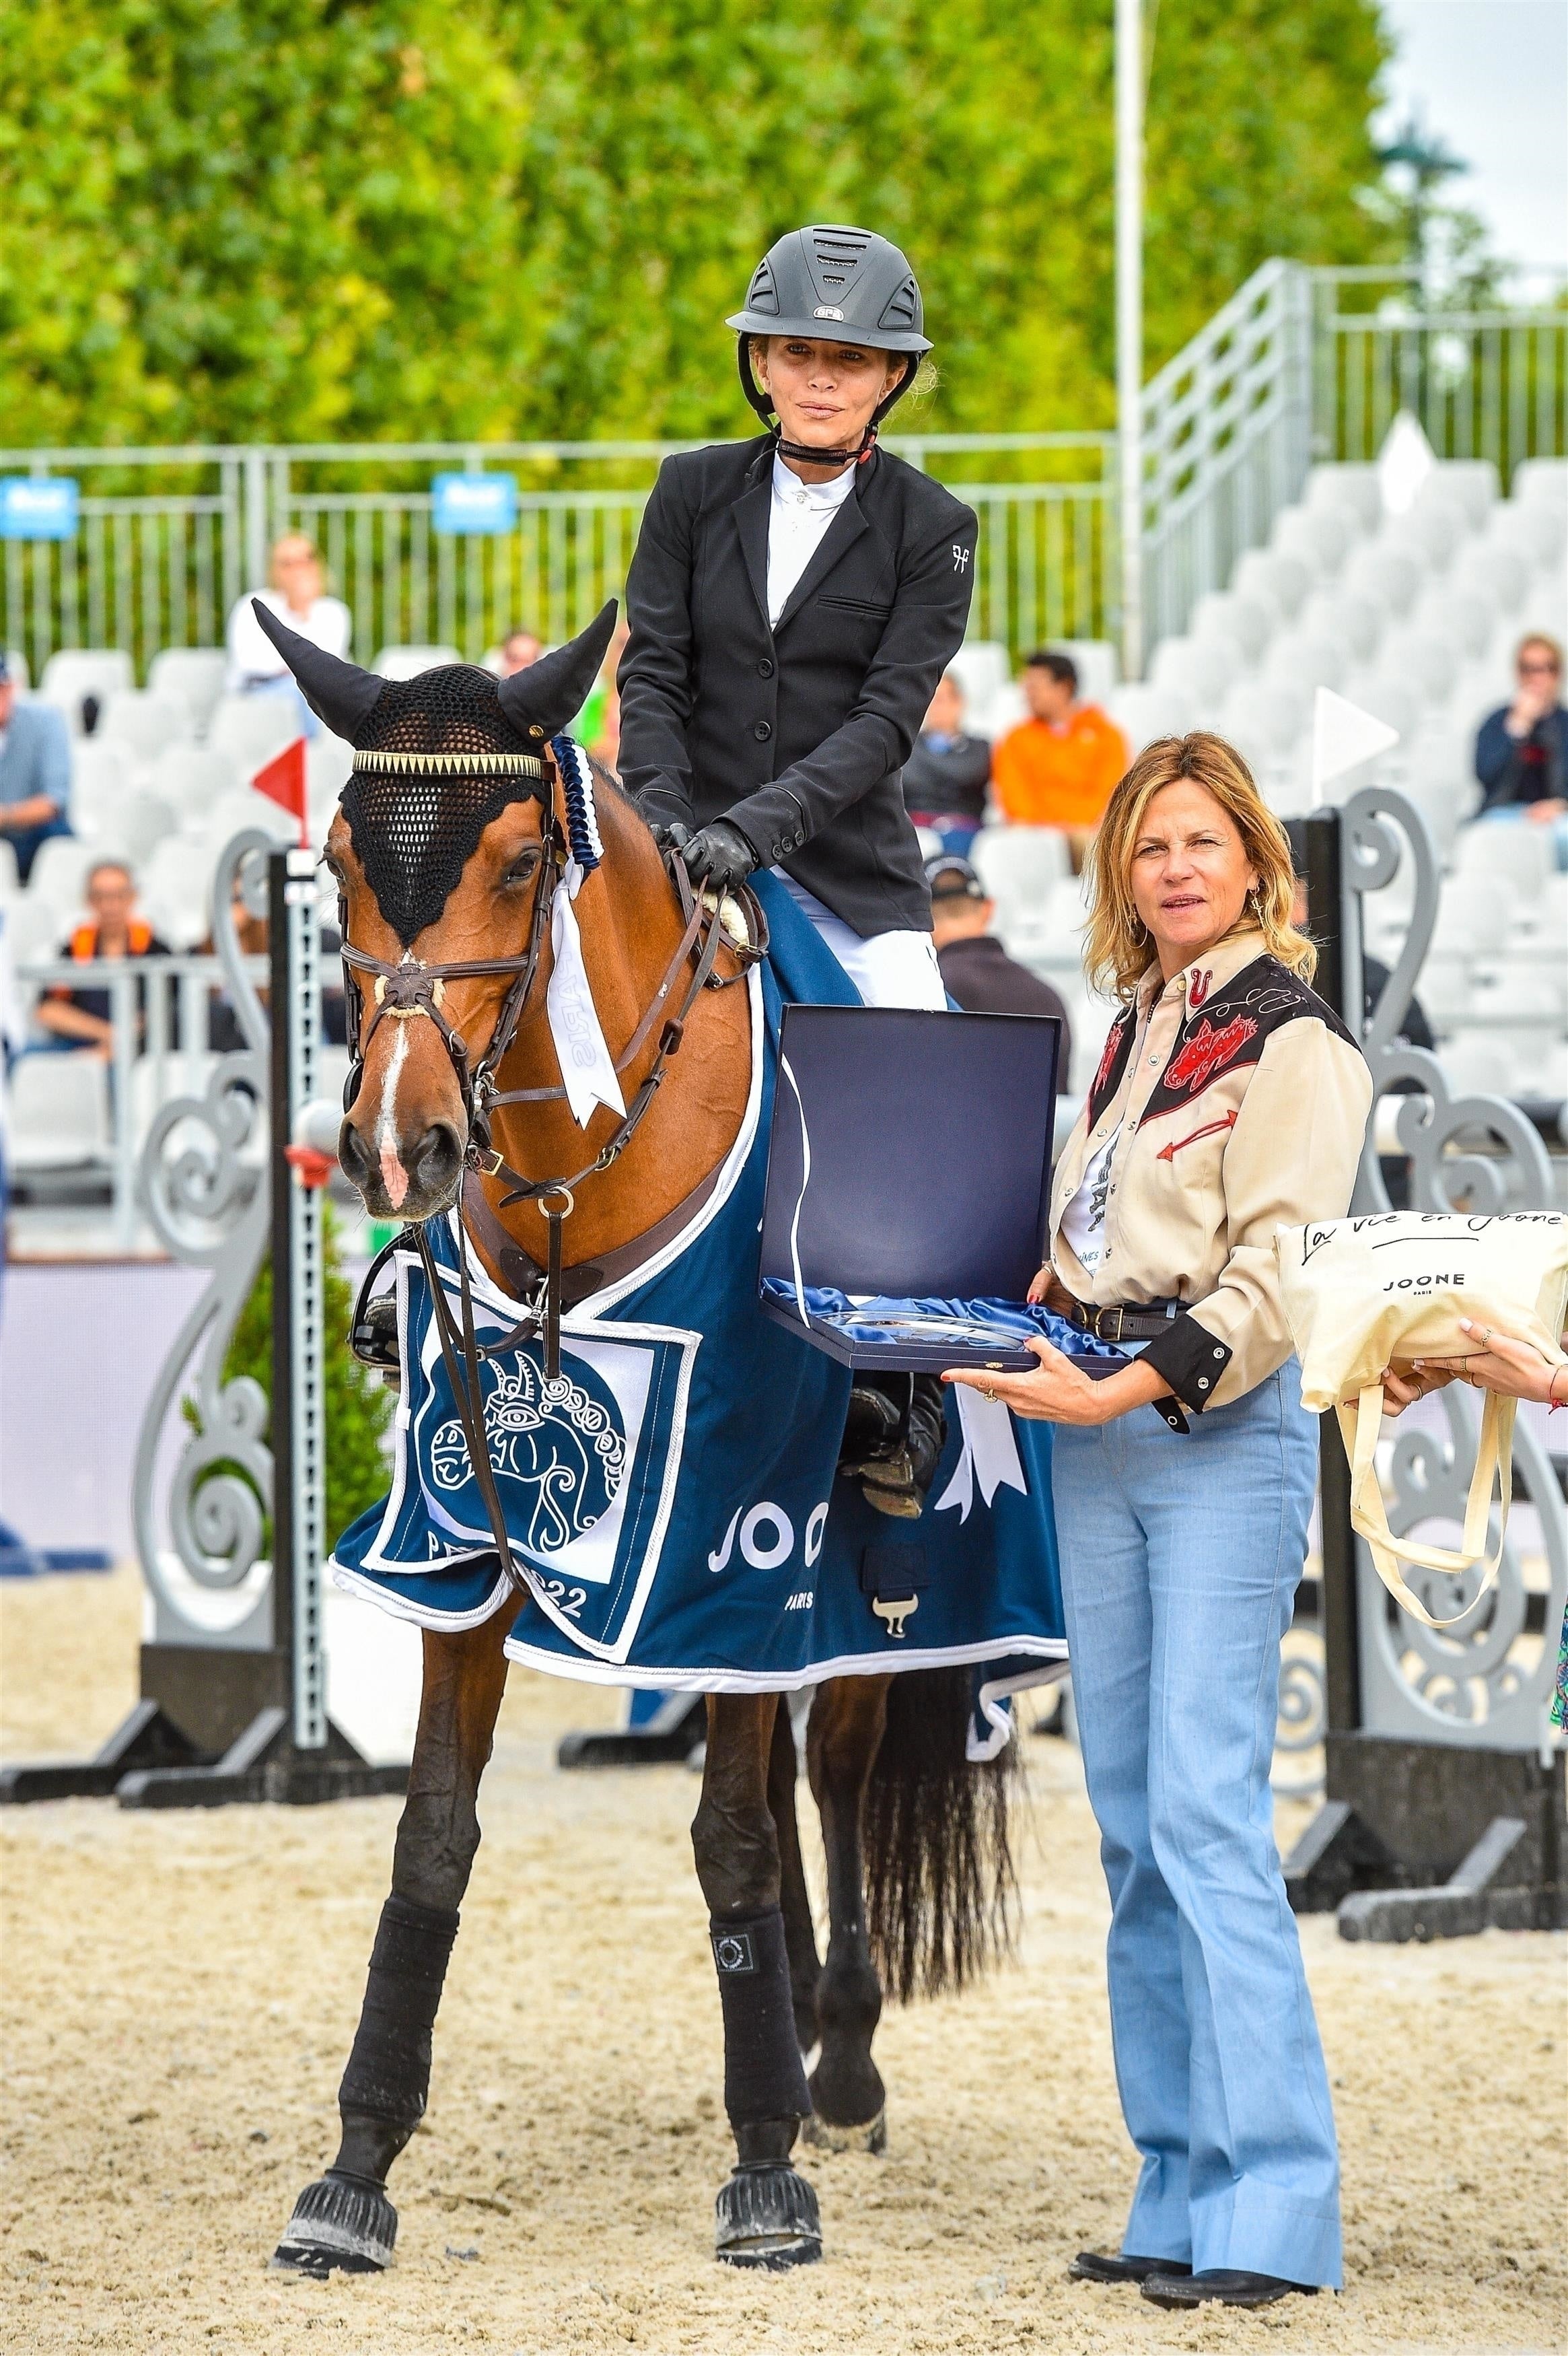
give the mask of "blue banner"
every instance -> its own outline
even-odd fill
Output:
[[[435,476],[432,482],[432,526],[437,532],[464,535],[507,533],[516,526],[518,500],[516,480],[508,475],[445,473]]]
[[[74,478],[15,477],[0,479],[0,540],[21,541],[67,540],[75,537],[79,520],[80,486]]]

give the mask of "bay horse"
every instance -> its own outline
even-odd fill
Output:
[[[626,1265],[730,1153],[748,1106],[752,1017],[740,947],[676,874],[633,804],[600,772],[595,800],[603,858],[579,887],[582,952],[598,1015],[624,1081],[627,1119],[601,1106],[581,1130],[569,1108],[546,1009],[550,906],[570,849],[572,819],[557,738],[592,687],[614,619],[613,604],[582,637],[500,685],[465,665],[392,686],[315,649],[257,608],[319,715],[354,743],[402,748],[356,755],[379,774],[347,789],[324,853],[340,891],[354,1069],[340,1138],[340,1162],[372,1215],[416,1227],[461,1202],[473,1248],[492,1280],[516,1297],[518,1269],[554,1270],[550,1306],[571,1300],[572,1271]],[[968,1669],[837,1677],[815,1691],[805,1751],[826,1847],[828,1942],[819,1959],[795,1815],[796,1749],[778,1693],[709,1695],[706,1764],[691,1838],[719,1971],[735,2169],[717,2197],[716,2255],[730,2265],[788,2267],[821,2254],[816,2192],[790,2158],[798,2133],[882,2147],[885,2094],[871,2049],[886,1982],[898,1997],[961,1985],[1008,1944],[1012,1899],[1004,1767],[967,1766]],[[273,2263],[312,2275],[389,2264],[397,2226],[386,2178],[424,2111],[441,1987],[480,1837],[477,1799],[506,1681],[516,1594],[481,1625],[459,1633],[424,1629],[422,1692],[412,1762],[359,2026],[339,2093],[341,2136],[332,2166],[301,2194]],[[489,1478],[487,1446],[468,1430],[479,1485]],[[571,1217],[562,1215],[561,1173],[573,1173]]]

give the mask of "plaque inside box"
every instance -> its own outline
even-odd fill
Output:
[[[1027,1290],[1044,1256],[1061,1025],[1055,1018],[789,1004],[784,1011],[762,1235],[760,1275],[762,1308],[845,1364],[893,1370],[938,1371],[953,1365],[1026,1372],[1037,1364],[1027,1337],[1072,1338],[1075,1354],[1110,1368],[1125,1359],[1026,1302]]]

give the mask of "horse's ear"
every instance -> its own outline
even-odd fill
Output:
[[[591,624],[574,639],[545,655],[526,669],[497,682],[500,706],[514,727],[537,739],[554,738],[578,715],[592,689],[614,630],[618,603],[611,598]]]
[[[380,696],[385,682],[379,676],[333,656],[285,625],[261,599],[252,599],[252,610],[259,624],[286,661],[313,712],[336,734],[351,742]]]

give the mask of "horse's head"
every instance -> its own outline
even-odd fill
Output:
[[[593,683],[614,623],[613,602],[578,638],[505,681],[472,666],[445,667],[401,682],[387,681],[323,653],[256,606],[317,715],[355,746],[354,769],[326,842],[326,860],[340,886],[350,1032],[356,1083],[340,1134],[339,1160],[373,1216],[421,1220],[449,1206],[459,1189],[470,1132],[475,1077],[504,1046],[542,947],[546,877],[558,844],[549,743],[577,713]]]

